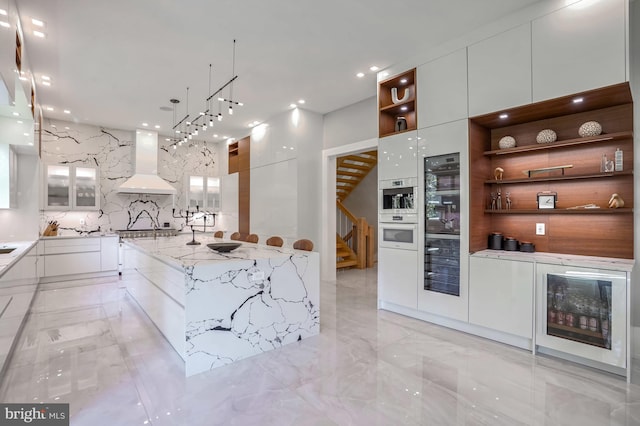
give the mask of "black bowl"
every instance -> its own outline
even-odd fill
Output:
[[[226,253],[231,251],[241,246],[243,244],[239,243],[234,243],[231,242],[227,243],[213,243],[207,244],[207,247],[215,251],[222,253]]]

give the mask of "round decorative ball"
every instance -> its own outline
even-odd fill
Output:
[[[537,143],[549,143],[554,142],[557,140],[557,136],[556,132],[550,129],[544,129],[537,134],[536,139]]]
[[[595,136],[602,134],[602,127],[599,122],[593,121],[588,121],[581,125],[578,131],[580,137],[584,137]]]
[[[514,137],[510,136],[504,136],[499,140],[499,144],[498,144],[500,149],[511,148],[515,147],[516,145],[516,141]]]

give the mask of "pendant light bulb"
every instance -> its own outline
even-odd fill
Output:
[[[192,138],[192,134],[189,134],[188,139],[191,140]]]
[[[205,124],[202,125],[202,130],[203,132],[207,130],[207,125]]]
[[[174,143],[173,148],[175,151],[177,148],[177,147]]]
[[[198,135],[198,131],[197,126],[194,130],[193,135],[197,136]]]
[[[229,115],[233,115],[233,110],[232,105],[229,105],[229,107],[228,111]]]
[[[211,116],[209,122],[209,126],[212,127],[213,127],[214,124],[213,121],[212,117],[214,116]]]
[[[222,121],[222,117],[223,118],[221,113],[218,113],[218,117],[217,115],[218,121]]]

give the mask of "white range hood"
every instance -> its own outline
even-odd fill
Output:
[[[148,130],[136,129],[135,156],[135,162],[134,175],[124,182],[118,189],[118,193],[158,194],[168,195],[177,193],[173,186],[157,175],[158,167],[158,137],[157,132]]]

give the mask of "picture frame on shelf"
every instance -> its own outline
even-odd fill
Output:
[[[537,194],[537,199],[538,209],[556,209],[557,193],[553,192],[541,192]]]

